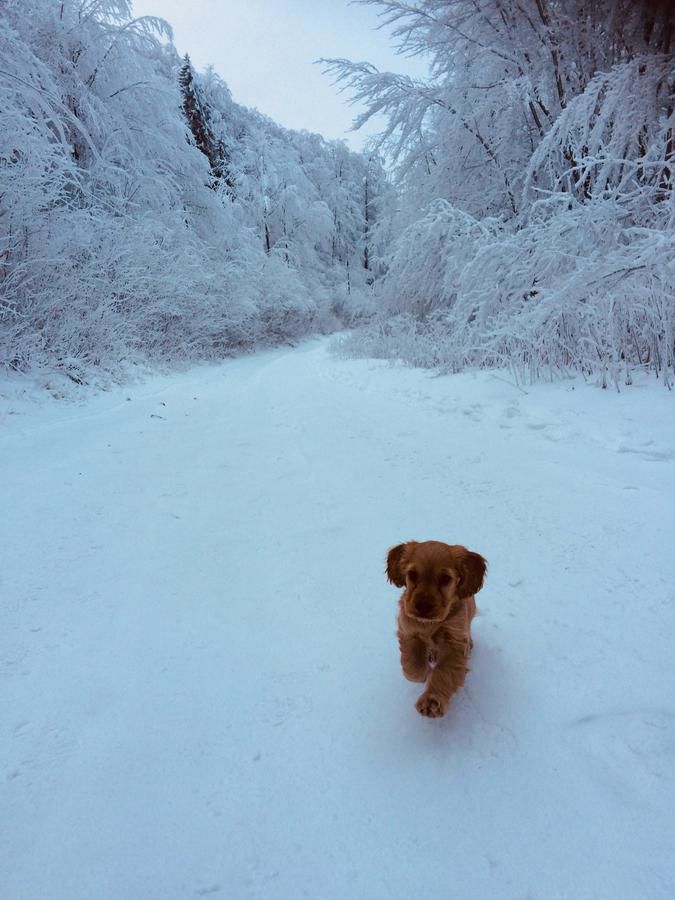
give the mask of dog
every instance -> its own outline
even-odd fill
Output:
[[[468,661],[473,644],[470,631],[471,622],[476,612],[475,594],[482,588],[487,568],[487,561],[479,554],[459,545],[450,545],[437,541],[409,541],[391,548],[387,553],[386,572],[389,581],[404,590],[400,598],[397,631],[403,673],[408,680],[426,684],[426,688],[416,702],[416,708],[421,715],[433,718],[445,716],[452,696],[462,685],[468,672]]]

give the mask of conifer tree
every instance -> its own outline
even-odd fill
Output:
[[[223,139],[215,136],[211,123],[211,112],[195,79],[189,54],[185,54],[183,62],[178,75],[178,79],[183,99],[183,112],[189,126],[197,147],[208,159],[214,181],[211,186],[216,188],[220,182],[225,183],[228,194],[233,192],[234,183],[229,171],[229,154]]]

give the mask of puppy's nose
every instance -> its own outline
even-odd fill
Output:
[[[423,618],[430,616],[433,610],[433,602],[431,598],[427,596],[423,596],[415,599],[415,607],[417,615]]]

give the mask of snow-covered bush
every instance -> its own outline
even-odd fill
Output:
[[[493,221],[473,221],[453,208],[438,204],[425,218],[406,229],[394,246],[388,271],[376,288],[380,312],[350,344],[357,352],[402,359],[412,364],[457,371],[467,365],[516,367],[522,377],[545,377],[566,372],[601,373],[603,383],[617,380],[635,367],[651,368],[669,384],[673,374],[675,335],[675,231],[626,222],[629,213],[613,198],[580,202],[558,195],[539,202],[532,210],[527,224],[516,230]]]

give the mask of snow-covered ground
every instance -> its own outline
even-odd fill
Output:
[[[506,375],[484,373],[442,377],[377,362],[338,360],[319,341],[144,382],[70,403],[19,397],[16,380],[0,386],[0,900],[193,900],[199,898],[282,900],[517,900],[671,900],[675,894],[675,397],[658,383],[639,383],[617,395],[577,380],[517,388]],[[386,548],[410,537],[462,543],[488,557],[491,569],[478,603],[472,671],[445,720],[425,720],[413,708],[419,689],[402,678],[394,633],[397,592],[383,577]]]

